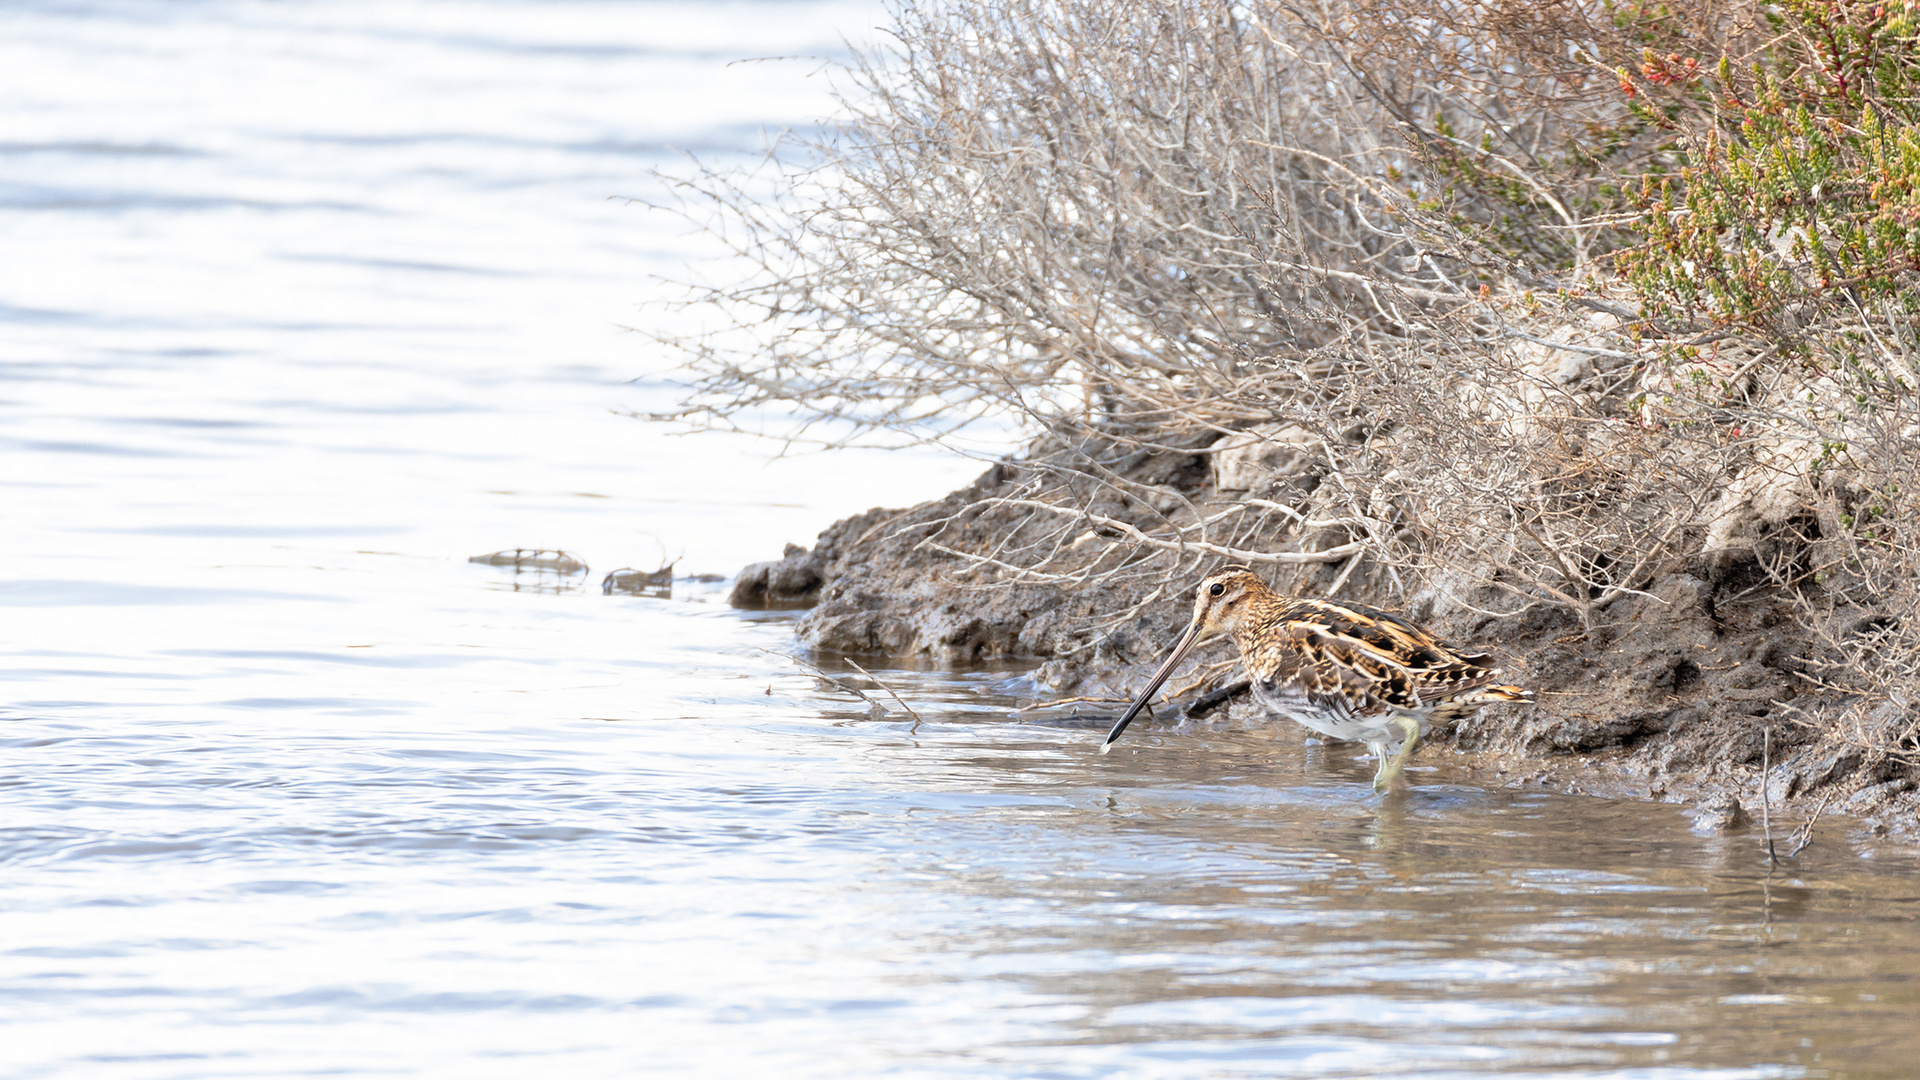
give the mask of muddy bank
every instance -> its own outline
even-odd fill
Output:
[[[1877,834],[1920,838],[1920,787],[1904,764],[1816,730],[1798,717],[1822,707],[1804,674],[1812,643],[1788,596],[1768,585],[1755,560],[1674,558],[1637,594],[1625,594],[1592,614],[1590,627],[1564,607],[1537,605],[1513,614],[1513,596],[1457,575],[1407,595],[1384,568],[1335,560],[1255,568],[1279,589],[1356,601],[1405,612],[1446,639],[1495,654],[1513,679],[1537,691],[1536,704],[1489,708],[1467,722],[1431,732],[1425,756],[1451,751],[1488,780],[1697,804],[1702,828],[1758,827],[1765,795],[1779,837],[1815,814],[1851,815]],[[746,567],[732,592],[736,607],[808,607],[796,631],[803,649],[962,664],[1007,657],[1037,658],[1036,697],[1127,697],[1169,648],[1191,612],[1191,582],[1229,558],[1198,556],[1161,581],[1105,572],[1142,557],[1121,526],[1166,533],[1246,496],[1220,487],[1238,465],[1197,444],[1188,451],[1137,452],[1115,462],[1117,484],[1098,487],[1051,478],[1045,462],[996,464],[968,488],[908,509],[878,509],[834,523],[810,549],[790,545],[781,559]],[[1035,498],[1084,508],[1091,528],[1074,527],[1088,586],[1069,573],[1035,574],[1003,555],[1058,533],[1056,520],[1030,508]],[[1169,684],[1184,702],[1230,679],[1231,644],[1219,640],[1203,650]],[[1284,520],[1267,531],[1262,550],[1327,551],[1346,536]],[[1235,705],[1236,723],[1259,722]]]

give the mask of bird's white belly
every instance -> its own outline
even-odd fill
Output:
[[[1404,735],[1393,726],[1391,712],[1363,715],[1341,708],[1331,707],[1310,699],[1297,684],[1285,682],[1263,683],[1256,681],[1253,686],[1255,700],[1271,714],[1291,720],[1317,732],[1337,739],[1367,743],[1399,742]],[[1425,732],[1426,718],[1420,715],[1421,730]]]

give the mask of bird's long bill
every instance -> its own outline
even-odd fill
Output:
[[[1111,730],[1102,746],[1102,754],[1106,753],[1134,719],[1147,705],[1150,700],[1200,638],[1200,622],[1195,620],[1174,646],[1169,656]]]

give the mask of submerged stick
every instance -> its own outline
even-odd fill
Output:
[[[1811,842],[1813,829],[1833,797],[1833,792],[1829,791],[1816,806],[1812,814],[1800,830],[1797,842],[1787,857],[1791,858],[1800,854]]]
[[[1247,680],[1242,680],[1209,692],[1197,698],[1185,710],[1184,715],[1190,719],[1196,719],[1229,703],[1234,699],[1250,691],[1251,683]]]
[[[882,689],[913,718],[913,723],[909,729],[909,734],[917,731],[918,726],[922,723],[922,719],[894,690],[851,659],[846,659],[847,663]]]
[[[1779,860],[1770,826],[1770,796],[1769,792],[1770,766],[1770,724],[1763,728],[1763,769],[1761,787],[1763,819],[1763,826],[1770,865],[1778,864]]]
[[[792,654],[774,652],[770,650],[760,650],[771,655],[781,656],[809,670],[816,677],[843,691],[854,695],[869,705],[875,718],[885,715],[885,709],[881,703],[857,687],[852,686],[808,661]],[[860,669],[864,675],[871,679],[871,675]],[[915,714],[915,727],[920,720]],[[879,685],[879,681],[874,679],[875,684]],[[912,709],[906,710],[912,715]],[[899,700],[895,694],[895,701]]]

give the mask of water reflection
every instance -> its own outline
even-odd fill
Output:
[[[673,574],[673,564],[669,563],[654,571],[643,571],[630,568],[621,568],[610,572],[602,579],[601,590],[604,595],[618,593],[661,599],[670,599],[672,594]]]
[[[503,584],[490,586],[516,592],[556,594],[579,591],[585,588],[591,567],[577,556],[564,550],[536,549],[510,549],[483,555],[470,556],[467,562],[502,568],[510,571]]]
[[[1635,1069],[1680,1069],[1659,1075],[1900,1075],[1903,1064],[1864,1036],[1907,1024],[1914,1003],[1907,974],[1920,959],[1910,862],[1892,876],[1866,875],[1844,850],[1769,878],[1754,843],[1718,843],[1691,836],[1685,815],[1671,807],[1430,783],[1402,798],[1366,799],[1364,777],[1310,781],[1278,789],[1220,781],[1209,764],[1238,768],[1258,747],[1223,738],[1189,754],[1156,758],[1152,786],[1109,786],[1101,797],[1048,813],[1033,806],[976,812],[978,847],[949,845],[911,870],[979,905],[938,945],[939,967],[961,960],[1073,1014],[1046,1046],[1104,1046],[1101,1062],[1151,1073],[1258,1063],[1262,1076],[1454,1075],[1456,1070],[1622,1076]],[[1010,1068],[1033,1068],[1048,1052],[1032,1048],[1000,1058]],[[1862,910],[1876,910],[1872,928],[1854,922]],[[1883,1041],[1912,1048],[1912,1032]],[[1808,990],[1831,975],[1845,986]]]

